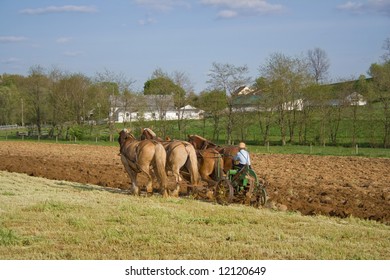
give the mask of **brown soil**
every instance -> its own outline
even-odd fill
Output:
[[[286,155],[252,154],[252,166],[257,174],[261,177],[265,177],[269,184],[267,191],[269,198],[268,207],[281,210],[298,211],[305,215],[312,215],[319,214],[331,216],[346,217],[351,216],[379,221],[390,225],[390,159],[374,158],[297,155]],[[0,142],[0,170],[22,173],[52,179],[94,184],[111,188],[129,189],[130,180],[125,171],[118,155],[119,148],[99,146],[54,144],[23,142]],[[170,175],[170,183],[173,184],[173,177]]]

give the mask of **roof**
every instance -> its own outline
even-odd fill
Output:
[[[258,105],[264,98],[264,96],[260,95],[237,95],[239,96],[235,96],[232,101],[233,106],[251,106]]]
[[[251,89],[247,86],[244,85],[239,87],[232,93],[233,97],[235,95],[246,95],[252,92],[252,89]]]
[[[189,111],[199,111],[201,110],[197,108],[190,105],[186,105],[186,106],[180,108],[180,110]]]
[[[164,111],[175,110],[174,101],[172,95],[133,95],[130,99],[126,100],[125,96],[110,96],[110,102],[112,107],[121,108],[127,108],[134,112],[143,111]]]

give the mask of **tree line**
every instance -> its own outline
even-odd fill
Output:
[[[323,144],[328,143],[337,144],[343,119],[349,118],[351,145],[357,142],[360,119],[372,124],[379,123],[383,147],[389,147],[390,140],[390,37],[384,43],[385,52],[380,63],[373,63],[368,71],[370,79],[362,76],[355,81],[326,84],[330,63],[325,51],[319,48],[309,50],[305,56],[290,56],[280,53],[271,54],[264,63],[259,66],[259,76],[253,81],[249,75],[248,66],[239,66],[226,63],[213,63],[209,71],[206,90],[196,94],[188,76],[182,72],[167,73],[160,69],[156,69],[145,83],[143,92],[135,92],[131,89],[134,82],[123,75],[108,71],[89,77],[81,73],[68,73],[58,69],[46,70],[40,66],[31,67],[27,76],[4,74],[0,76],[0,124],[34,125],[39,136],[42,132],[42,126],[47,125],[51,127],[49,136],[60,135],[67,136],[74,126],[90,125],[98,123],[105,123],[112,135],[115,130],[112,111],[114,97],[120,97],[131,108],[135,109],[139,95],[172,95],[176,109],[189,104],[205,111],[202,130],[206,132],[206,125],[211,124],[212,139],[219,141],[222,136],[226,143],[231,143],[237,140],[249,140],[255,133],[263,144],[272,140],[275,127],[281,144],[294,143],[303,144],[314,141]],[[250,111],[242,104],[237,103],[237,88],[244,85],[250,85],[253,95],[258,96],[250,105],[258,109]],[[353,92],[361,93],[367,101],[363,115],[362,111],[357,104],[341,102],[330,104],[332,100],[343,100]],[[178,113],[177,134],[183,137],[189,123]],[[161,121],[156,124],[163,134],[167,132],[168,122]],[[373,125],[368,125],[367,129],[374,129]]]

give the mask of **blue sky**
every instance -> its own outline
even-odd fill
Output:
[[[371,64],[380,61],[380,56],[385,52],[382,48],[385,39],[390,37],[390,0],[329,0],[325,1],[303,0],[172,0],[112,0],[86,1],[0,0],[0,73],[28,75],[30,66],[40,65],[49,71],[53,66],[72,73],[82,73],[91,77],[106,70],[123,75],[134,81],[133,90],[140,91],[155,69],[160,68],[169,74],[178,71],[186,73],[197,93],[206,88],[207,74],[214,62],[232,64],[238,66],[248,65],[252,79],[259,76],[259,68],[271,54],[278,52],[291,56],[305,55],[308,50],[318,47],[326,52],[330,60],[330,78],[334,80],[351,78],[366,74]]]

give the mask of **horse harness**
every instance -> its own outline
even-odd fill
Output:
[[[167,155],[168,158],[173,151],[174,150],[181,145],[185,145],[184,146],[187,153],[187,155],[189,155],[189,151],[186,148],[191,145],[190,143],[183,141],[174,141],[165,143],[167,145],[168,149],[166,149]],[[173,147],[171,147],[171,144],[174,143]]]

